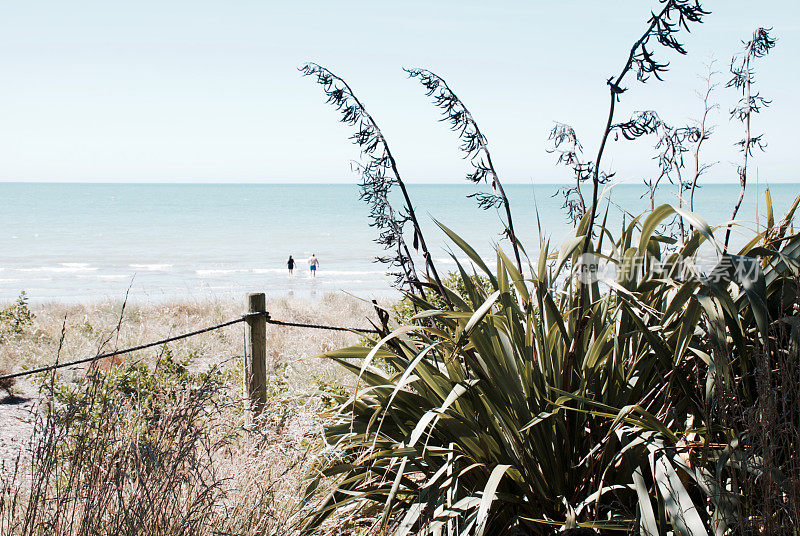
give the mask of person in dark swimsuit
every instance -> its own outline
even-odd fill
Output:
[[[291,255],[290,255],[288,259],[287,264],[288,270],[290,275],[293,274],[293,271],[295,267],[295,262]]]

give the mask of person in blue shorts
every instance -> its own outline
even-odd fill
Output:
[[[316,277],[316,272],[317,268],[319,265],[319,261],[316,256],[312,253],[312,254],[308,261],[309,266],[311,271],[312,277]]]

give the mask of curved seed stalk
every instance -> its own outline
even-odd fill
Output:
[[[505,235],[511,241],[518,270],[523,273],[517,238],[513,226],[510,204],[492,161],[487,140],[480,130],[473,116],[464,104],[452,90],[443,78],[426,69],[414,68],[403,68],[411,78],[417,78],[425,89],[427,96],[432,97],[435,105],[442,110],[443,120],[449,122],[453,131],[457,132],[462,143],[461,148],[474,168],[473,172],[467,174],[466,179],[474,183],[484,182],[490,185],[497,194],[476,193],[469,196],[477,198],[480,208],[486,209],[504,207],[505,215]]]
[[[358,167],[362,175],[362,189],[361,198],[371,205],[372,224],[381,231],[376,241],[388,250],[393,250],[394,256],[377,259],[399,269],[403,272],[398,275],[398,284],[406,284],[423,295],[424,285],[419,278],[408,246],[404,239],[403,226],[410,221],[413,228],[413,248],[422,252],[428,277],[434,281],[434,288],[449,306],[450,301],[433,262],[405,185],[399,173],[395,159],[378,125],[345,81],[327,69],[315,63],[308,63],[299,69],[306,76],[314,76],[328,97],[327,102],[333,105],[342,115],[341,122],[357,128],[351,139],[360,147],[362,155],[369,161]],[[401,211],[394,211],[388,199],[391,188],[396,185],[400,188],[405,204]]]

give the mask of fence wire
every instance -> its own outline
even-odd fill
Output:
[[[246,321],[250,318],[258,316],[265,316],[268,324],[290,327],[354,332],[359,333],[370,333],[375,334],[380,332],[374,329],[353,328],[281,321],[272,319],[268,312],[251,312],[243,315],[239,318],[231,320],[197,330],[124,349],[62,363],[57,362],[51,365],[4,375],[0,375],[0,381],[17,378],[91,362],[98,360],[162,345]]]

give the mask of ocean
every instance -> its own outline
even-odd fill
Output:
[[[129,288],[131,300],[148,301],[244,298],[246,292],[262,291],[271,296],[292,295],[312,298],[330,292],[347,292],[364,298],[396,296],[384,266],[374,261],[383,251],[374,241],[377,232],[370,224],[368,207],[359,198],[359,186],[346,184],[109,184],[69,183],[0,183],[0,301],[10,301],[24,291],[32,302],[121,300]],[[499,235],[502,228],[497,210],[481,211],[467,195],[476,190],[471,184],[408,184],[408,188],[440,272],[454,269],[449,242],[433,220],[439,220],[467,240],[484,258],[493,259],[494,244],[510,247]],[[570,232],[557,185],[507,184],[517,234],[534,260],[538,251],[539,225],[555,246]],[[738,193],[738,184],[710,184],[698,190],[695,200],[696,211],[712,225],[726,222]],[[637,214],[649,206],[641,184],[622,184],[612,188],[608,220],[618,227],[622,208]],[[751,184],[738,220],[755,229],[757,198],[762,222],[765,218],[762,183],[758,195]],[[782,183],[770,187],[777,218],[800,192],[800,185]],[[316,279],[311,277],[306,260],[313,253],[321,260]],[[662,190],[657,202],[676,202],[675,192],[669,187]],[[299,263],[294,275],[289,275],[285,264],[290,253]],[[744,234],[737,233],[733,239],[741,244]]]

